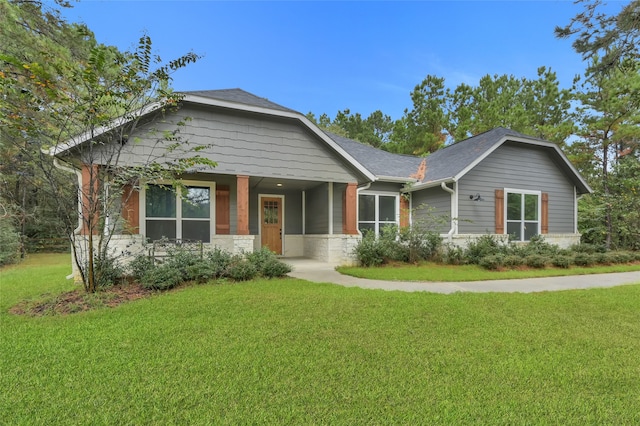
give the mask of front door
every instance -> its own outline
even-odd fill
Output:
[[[282,198],[273,198],[263,197],[261,200],[261,245],[268,248],[275,253],[281,255],[282,253]]]

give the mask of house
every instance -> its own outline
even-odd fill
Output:
[[[448,241],[458,244],[487,233],[524,241],[537,234],[544,234],[546,240],[564,246],[578,242],[577,219],[577,198],[592,191],[557,145],[502,128],[498,128],[447,147],[424,158],[390,153],[321,130],[302,114],[239,89],[185,92],[180,110],[165,115],[163,122],[153,123],[157,131],[174,131],[178,122],[184,122],[179,135],[193,144],[207,147],[198,153],[217,162],[217,167],[200,169],[181,177],[185,187],[181,194],[170,191],[155,182],[148,182],[128,196],[121,209],[124,225],[111,242],[116,251],[131,250],[163,237],[200,240],[210,247],[217,246],[233,252],[251,251],[264,246],[285,257],[303,256],[329,262],[350,262],[353,258],[353,250],[365,229],[378,233],[383,225],[394,224],[403,226],[435,216],[448,218],[438,229]],[[135,134],[122,141],[118,164],[127,167],[139,166],[142,159],[167,148],[144,131],[143,123]],[[81,185],[85,185],[89,167],[81,162],[76,149],[89,139],[82,137],[50,151],[57,161],[75,164]]]

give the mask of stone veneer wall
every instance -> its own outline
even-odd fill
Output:
[[[325,262],[339,264],[353,264],[356,262],[353,250],[362,237],[356,235],[304,235],[304,247],[303,256]]]

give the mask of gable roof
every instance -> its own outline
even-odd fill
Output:
[[[494,151],[506,142],[515,142],[550,150],[560,166],[576,186],[578,193],[588,193],[593,191],[556,144],[526,135],[506,128],[499,127],[494,129],[453,144],[437,151],[423,158],[408,155],[393,154],[334,134],[328,133],[334,140],[377,176],[379,180],[398,181],[403,179],[407,182],[414,181],[411,191],[439,185],[443,182],[454,182],[461,178]],[[426,170],[423,178],[416,181],[411,175],[415,176],[423,159],[426,161]]]
[[[238,88],[233,89],[205,90],[180,92],[186,95],[196,96],[213,99],[222,100],[238,104],[244,104],[244,105],[264,108],[282,111],[297,113],[297,111],[290,109],[261,97],[255,95]]]

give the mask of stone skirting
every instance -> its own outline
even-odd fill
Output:
[[[304,235],[304,247],[303,256],[320,261],[337,264],[354,264],[356,261],[354,254],[354,248],[362,238],[358,235]]]

